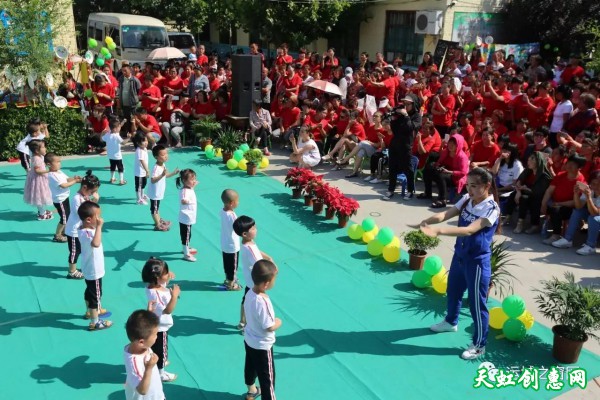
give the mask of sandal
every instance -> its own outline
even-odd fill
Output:
[[[437,200],[439,201],[436,201],[431,204],[431,208],[437,209],[442,208],[448,207],[447,206],[446,201],[442,200]]]
[[[110,182],[111,184],[115,184],[116,183],[116,179],[115,178],[111,178]]]
[[[237,282],[233,281],[227,281],[227,280],[224,282],[225,288],[228,291],[237,291],[241,290],[241,287]]]
[[[417,195],[417,199],[432,199],[432,195],[428,195],[424,193],[419,193],[421,194]]]
[[[67,242],[68,239],[64,236],[54,236],[52,240],[54,242],[60,243],[64,243]]]
[[[252,392],[247,392],[245,395],[245,400],[253,400],[257,398],[261,395],[260,387],[257,387],[257,392],[251,393]]]
[[[121,180],[119,184],[122,186],[128,183],[127,182],[126,180],[125,180]]]
[[[84,278],[83,273],[79,270],[77,270],[73,272],[68,272],[67,276],[65,277],[68,279],[74,279],[79,280]]]

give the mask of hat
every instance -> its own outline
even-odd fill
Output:
[[[345,75],[349,75],[353,74],[353,69],[350,67],[346,67],[345,70]]]
[[[409,96],[406,96],[400,101],[405,102],[403,101],[414,103],[414,99],[413,98]]]
[[[391,65],[388,65],[384,67],[384,70],[387,71],[391,74],[395,74],[396,72],[395,68]]]
[[[478,62],[478,67],[486,67],[486,63],[482,62],[480,62],[479,64]]]
[[[195,61],[197,60],[197,56],[193,53],[190,53],[188,56],[188,60]]]

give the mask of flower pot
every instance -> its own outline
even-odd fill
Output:
[[[225,164],[227,164],[227,161],[231,159],[233,157],[233,153],[229,152],[226,152],[222,151],[222,156],[224,165]]]
[[[212,144],[212,139],[204,139],[200,140],[200,146],[202,151],[204,151],[206,146]]]
[[[247,163],[247,175],[256,175],[257,167],[257,165],[253,163],[249,163],[248,165]]]
[[[332,207],[328,207],[326,210],[325,217],[326,220],[331,220],[333,219],[335,215],[335,211]]]
[[[408,251],[409,255],[409,268],[412,270],[422,270],[427,253],[423,251],[423,254],[415,254],[410,250]]]
[[[584,343],[588,338],[584,341],[576,341],[566,338],[563,334],[569,331],[565,325],[555,325],[552,329],[554,335],[552,356],[561,363],[570,364],[577,362]]]
[[[312,195],[305,195],[304,198],[304,205],[307,206],[312,206],[313,204],[313,199]]]
[[[338,225],[341,229],[342,228],[346,227],[347,224],[349,219],[349,216],[343,216],[339,215],[338,218]]]
[[[292,188],[292,197],[293,199],[297,199],[301,198],[301,189],[299,188]]]
[[[313,199],[313,213],[316,214],[320,214],[323,210],[324,204],[322,200],[315,199],[314,201]]]

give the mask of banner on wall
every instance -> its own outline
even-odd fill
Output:
[[[514,55],[516,64],[518,64],[527,60],[527,57],[531,54],[539,54],[540,50],[540,42],[535,43],[515,44],[504,44],[506,45],[498,44],[494,46],[497,51],[502,50],[506,51],[506,56]]]
[[[505,32],[507,27],[506,18],[506,14],[496,13],[466,12],[455,12],[454,16],[452,36],[452,41],[459,42],[460,44],[473,43],[478,36],[484,38],[491,35],[497,43],[507,43],[510,41]]]

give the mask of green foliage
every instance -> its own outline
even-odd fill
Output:
[[[192,123],[192,130],[197,139],[216,139],[218,132],[222,129],[222,125],[216,121],[215,116],[211,115],[206,118],[199,120],[194,120]]]
[[[217,137],[214,144],[214,148],[220,148],[223,152],[228,153],[232,153],[237,150],[242,141],[243,136],[243,132],[236,130],[232,128],[228,128],[218,133]]]
[[[27,123],[33,118],[38,117],[49,125],[50,138],[46,139],[48,151],[56,153],[61,156],[82,153],[87,147],[85,141],[87,134],[79,110],[66,108],[61,110],[50,104],[46,107],[30,107],[19,109],[10,105],[5,109],[0,111],[0,160],[4,161],[10,158],[18,157],[16,146],[27,134],[26,129]]]
[[[582,27],[581,31],[585,36],[590,38],[586,43],[586,52],[591,55],[590,60],[586,63],[586,67],[600,73],[600,20],[591,21],[586,24]]]
[[[566,327],[567,331],[561,333],[568,338],[575,341],[585,341],[589,335],[600,342],[600,338],[595,334],[600,328],[600,292],[596,286],[587,287],[575,283],[574,276],[571,272],[566,272],[564,282],[555,277],[548,281],[541,281],[542,289],[535,289],[539,294],[536,298],[536,302],[542,315],[558,324]]]
[[[244,157],[246,160],[248,164],[252,164],[259,165],[261,162],[263,158],[263,154],[261,150],[257,149],[250,149],[244,153]]]
[[[439,245],[440,239],[436,237],[429,237],[419,230],[412,230],[407,233],[403,233],[402,236],[404,242],[412,253],[416,255],[424,255],[429,249],[433,249]]]
[[[513,280],[519,280],[506,269],[508,266],[515,265],[509,251],[509,247],[505,241],[500,242],[492,241],[491,246],[491,273],[490,284],[494,289],[494,293],[500,297],[504,297],[505,292],[508,293],[514,294]]]

